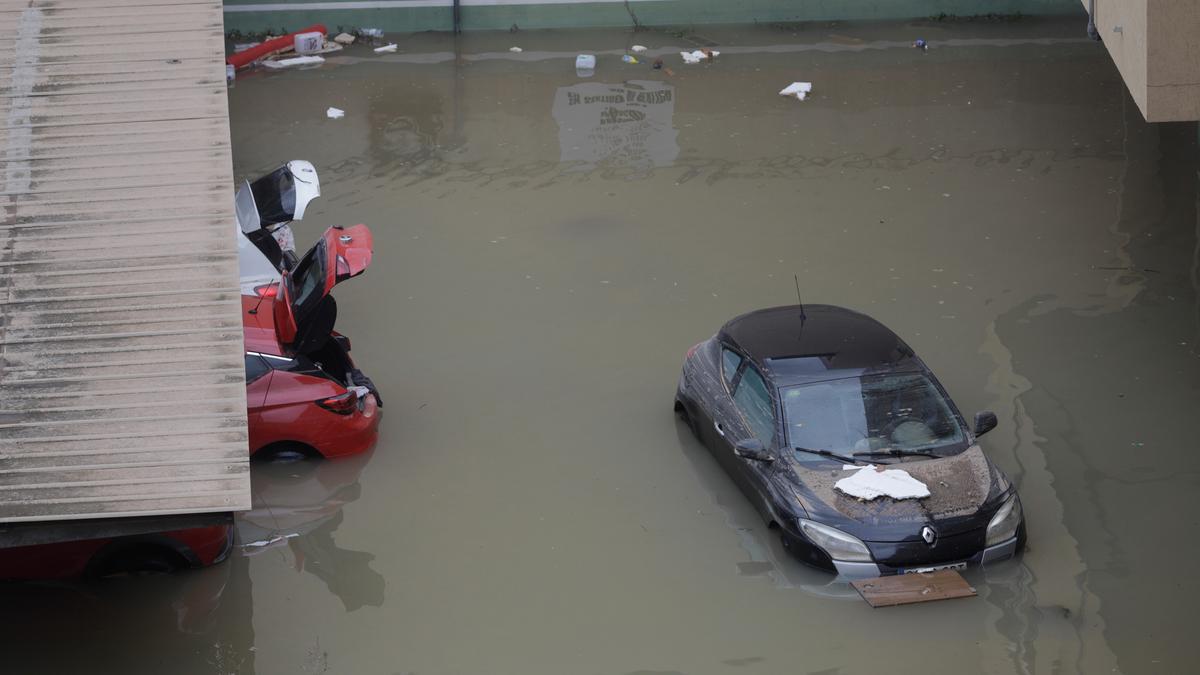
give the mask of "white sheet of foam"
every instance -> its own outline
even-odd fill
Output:
[[[926,485],[913,477],[906,471],[895,469],[882,469],[874,465],[862,466],[844,465],[842,470],[854,470],[853,474],[838,481],[834,487],[846,494],[869,502],[880,496],[887,496],[897,500],[928,497],[930,493]]]

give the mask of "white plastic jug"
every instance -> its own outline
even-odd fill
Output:
[[[296,34],[294,38],[294,48],[296,53],[301,55],[310,54],[321,51],[323,46],[323,34],[319,32],[308,32]]]

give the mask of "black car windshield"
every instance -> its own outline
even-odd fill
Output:
[[[256,180],[250,186],[262,226],[290,222],[293,218],[296,200],[295,181],[289,169],[285,166]]]
[[[879,373],[789,387],[781,390],[789,447],[821,449],[844,455],[877,451],[922,451],[928,453],[948,454],[964,449],[967,436],[962,425],[938,386],[922,373]],[[799,462],[821,461],[821,457],[799,452],[795,456]]]

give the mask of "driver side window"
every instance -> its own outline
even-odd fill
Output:
[[[771,447],[775,431],[775,422],[774,411],[769,391],[763,378],[756,368],[751,365],[747,365],[733,395],[734,400],[752,433],[767,447]]]

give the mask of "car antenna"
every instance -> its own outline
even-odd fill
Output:
[[[264,290],[255,306],[246,312],[251,315],[256,315],[260,306],[267,296],[267,293],[270,291],[271,287],[279,283],[279,280],[274,280]]]
[[[794,274],[794,278],[798,301],[800,308],[800,317],[802,324],[807,319],[801,295],[798,279],[798,275]]]

